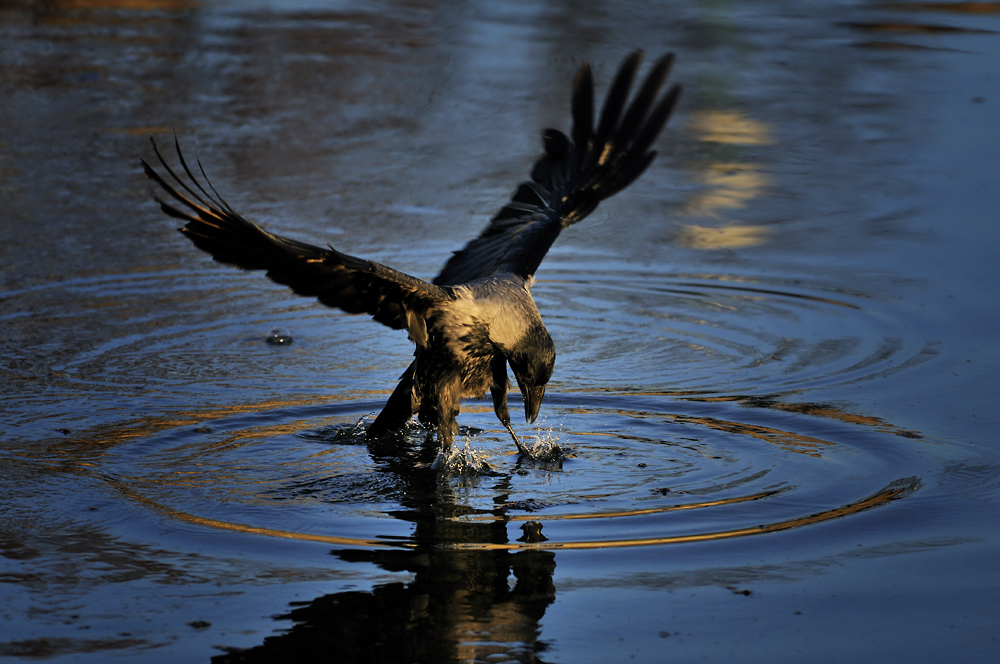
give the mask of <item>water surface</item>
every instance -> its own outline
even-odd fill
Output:
[[[737,3],[505,3],[495,8],[414,3],[43,2],[1,4],[0,190],[4,195],[0,252],[0,486],[1,656],[66,661],[285,661],[336,654],[340,661],[707,661],[989,660],[1000,633],[998,604],[997,279],[1000,8],[991,5],[766,2]],[[644,178],[558,240],[532,288],[559,353],[540,419],[517,433],[565,451],[557,460],[520,459],[486,401],[465,403],[457,445],[492,472],[439,471],[433,439],[416,425],[395,443],[367,445],[362,433],[411,357],[406,335],[297,297],[266,279],[214,264],[180,237],[152,201],[137,160],[177,137],[231,204],[268,228],[432,277],[450,253],[476,234],[529,170],[542,126],[568,127],[569,82],[582,61],[591,61],[601,92],[623,56],[638,45],[652,56],[672,49],[685,95]]]

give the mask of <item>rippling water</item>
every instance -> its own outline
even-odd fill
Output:
[[[488,8],[289,3],[220,4],[75,2],[0,5],[5,20],[0,133],[0,188],[7,200],[0,251],[2,375],[0,573],[6,601],[0,656],[104,661],[110,653],[142,661],[280,661],[338,653],[339,661],[827,661],[881,659],[987,661],[1000,633],[996,339],[996,79],[1000,11],[990,5],[801,5],[773,1],[735,5],[593,4],[570,9],[530,1]],[[137,165],[148,135],[178,134],[228,200],[270,228],[428,275],[481,226],[527,171],[541,125],[566,126],[568,82],[581,60],[593,61],[600,90],[627,49],[676,50],[685,103],[661,142],[661,156],[642,180],[559,240],[532,289],[559,353],[539,422],[514,429],[545,455],[520,457],[486,401],[464,404],[455,459],[441,469],[432,434],[415,425],[397,440],[368,445],[362,434],[412,355],[405,335],[297,298],[261,277],[214,265],[188,246],[151,202]]]

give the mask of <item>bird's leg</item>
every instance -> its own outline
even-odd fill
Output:
[[[452,447],[454,436],[457,431],[457,410],[449,410],[447,413],[443,412],[439,413],[438,432],[438,441],[441,447],[442,453],[448,453]]]
[[[447,454],[451,449],[454,437],[458,429],[457,417],[459,413],[457,389],[446,389],[440,391],[437,404],[437,414],[438,438],[443,454]]]
[[[514,442],[518,449],[520,454],[531,457],[531,455],[527,449],[523,445],[515,434],[508,422],[505,426],[512,437]]]
[[[531,456],[523,445],[514,432],[510,424],[510,417],[506,397],[507,389],[494,386],[491,386],[491,393],[493,400],[495,413],[499,420],[505,427],[511,436],[517,448],[522,455]],[[503,380],[506,382],[506,375]]]
[[[507,394],[509,383],[505,356],[498,352],[492,357],[491,364],[492,383],[490,389],[496,415],[513,439],[520,455],[531,456],[515,434],[510,424],[510,416],[507,404]]]

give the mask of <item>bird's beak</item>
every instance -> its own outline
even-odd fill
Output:
[[[522,386],[521,389],[524,401],[526,422],[530,424],[536,420],[544,396],[545,386],[527,387]]]

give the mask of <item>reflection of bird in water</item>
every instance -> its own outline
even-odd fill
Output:
[[[270,279],[349,313],[366,312],[393,329],[406,329],[416,346],[415,357],[367,434],[370,440],[403,427],[415,412],[423,424],[437,427],[439,443],[448,450],[456,432],[460,398],[492,394],[495,413],[521,450],[525,451],[511,428],[506,396],[509,384],[505,365],[510,365],[523,397],[527,422],[534,422],[554,366],[555,349],[530,292],[534,272],[561,231],[586,217],[600,202],[628,186],[644,171],[656,154],[650,148],[671,113],[681,90],[675,85],[659,96],[673,60],[671,53],[656,62],[636,96],[625,107],[641,58],[641,51],[627,57],[618,72],[594,128],[593,80],[589,65],[584,65],[575,77],[572,103],[573,125],[570,137],[552,128],[542,131],[545,154],[536,162],[530,175],[480,235],[451,257],[432,284],[377,263],[268,233],[232,209],[206,180],[208,190],[198,182],[177,146],[178,157],[190,184],[171,169],[153,145],[161,165],[174,182],[170,183],[143,160],[144,172],[180,204],[159,200],[163,212],[188,222],[179,230],[216,260],[243,268],[266,270]]]
[[[470,507],[464,490],[453,482],[443,482],[429,465],[410,463],[416,450],[406,445],[399,456],[377,463],[372,472],[380,476],[379,486],[393,486],[401,508],[390,513],[410,526],[408,541],[382,542],[389,546],[336,548],[328,552],[344,563],[377,567],[376,582],[370,589],[349,588],[314,597],[302,596],[272,617],[281,624],[280,633],[269,635],[258,645],[212,657],[212,664],[332,661],[339,663],[392,664],[416,662],[512,662],[542,664],[547,645],[541,638],[543,617],[556,598],[554,579],[556,552],[544,549],[541,521],[523,521],[524,536],[512,542],[510,529],[525,506],[509,499],[514,488],[511,474],[498,476],[492,490],[498,499],[485,511]]]

